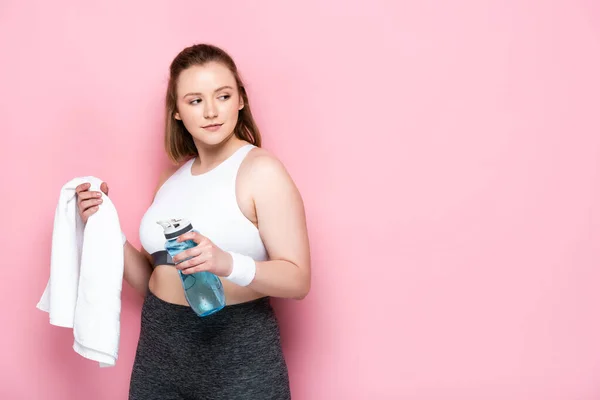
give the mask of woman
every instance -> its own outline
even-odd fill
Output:
[[[222,50],[212,45],[200,44],[185,49],[172,61],[166,99],[166,119],[165,144],[167,153],[177,166],[165,172],[160,179],[153,201],[140,223],[141,252],[125,241],[125,280],[145,297],[140,336],[131,378],[129,396],[131,400],[172,399],[290,399],[287,367],[281,351],[278,325],[268,297],[302,299],[308,294],[311,279],[309,245],[302,199],[292,179],[278,159],[260,147],[261,138],[250,109],[248,97],[233,60]],[[187,273],[210,271],[222,280],[227,307],[207,317],[198,317],[188,305],[177,269]],[[194,240],[198,245],[171,259],[164,250],[165,238],[158,219],[188,218],[199,233],[187,233],[179,240]],[[92,192],[85,183],[77,189],[80,216],[85,221],[96,212],[102,201],[100,192]],[[100,189],[109,194],[105,182]]]

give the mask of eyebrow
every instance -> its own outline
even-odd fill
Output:
[[[215,90],[214,92],[218,92],[222,90],[227,89],[233,90],[234,89],[230,86],[222,86]],[[198,92],[190,92],[183,96],[186,97],[194,95],[195,96],[202,95],[202,93]]]

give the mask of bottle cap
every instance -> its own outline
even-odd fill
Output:
[[[183,219],[175,219],[160,220],[156,222],[163,227],[165,238],[169,240],[176,238],[181,235],[192,230],[193,227],[190,221]]]

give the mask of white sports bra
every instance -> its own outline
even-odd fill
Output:
[[[158,190],[152,203],[142,218],[139,231],[142,247],[153,257],[153,266],[173,263],[171,258],[164,249],[165,238],[162,227],[156,221],[174,218],[183,218],[191,221],[194,229],[209,239],[222,250],[235,252],[252,257],[255,261],[265,261],[268,256],[258,230],[254,224],[246,218],[238,206],[236,194],[236,181],[239,168],[246,155],[256,146],[248,144],[235,151],[231,156],[208,172],[198,175],[192,175],[191,170],[194,159],[189,160],[176,171]]]

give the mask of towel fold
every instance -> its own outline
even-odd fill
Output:
[[[61,189],[55,214],[52,241],[49,280],[36,308],[49,313],[50,324],[73,329],[74,340],[73,349],[83,357],[99,362],[101,367],[114,366],[118,357],[120,332],[121,297],[124,263],[123,242],[118,214],[114,205],[107,195],[102,194],[103,201],[96,213],[89,217],[85,225],[77,211],[77,197],[75,189],[79,184],[90,182],[92,191],[100,191],[101,180],[92,176],[74,178],[65,184]]]

